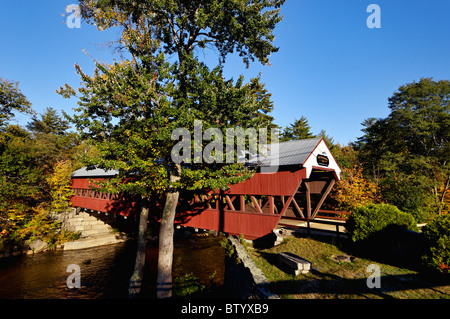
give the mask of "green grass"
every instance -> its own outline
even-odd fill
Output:
[[[423,299],[438,299],[443,298],[450,299],[450,283],[448,278],[425,276],[417,271],[382,263],[352,255],[353,259],[351,262],[336,262],[332,257],[339,255],[348,255],[348,244],[336,243],[334,239],[314,238],[286,238],[280,245],[267,249],[259,249],[247,247],[249,254],[266,276],[270,283],[268,289],[282,298],[305,299],[311,299],[382,298],[404,299],[408,298]],[[313,271],[296,276],[288,274],[278,267],[277,254],[286,251],[293,253],[312,262]],[[380,278],[381,288],[367,288],[367,279],[372,273],[365,271],[370,264],[377,264],[380,268]]]

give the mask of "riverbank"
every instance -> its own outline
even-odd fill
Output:
[[[46,241],[52,239],[40,238],[29,239],[20,244],[19,243],[0,250],[0,258],[5,257],[17,256],[23,254],[31,255],[37,253],[49,250],[59,250],[57,249],[72,250],[83,249],[124,242],[126,241],[127,237],[126,233],[118,231],[115,227],[118,223],[117,216],[110,214],[111,215],[84,211],[79,211],[73,207],[68,210],[58,213],[49,212],[47,217],[54,221],[57,226],[54,230],[54,234],[64,234],[58,242],[50,246]]]
[[[29,244],[26,241],[22,247],[20,247],[16,246],[11,249],[0,251],[0,259],[2,258],[13,257],[21,255],[33,255],[33,254],[42,252],[50,250],[61,250],[65,247],[62,245],[55,245],[55,247],[51,249],[49,249],[48,244],[43,241],[38,239],[34,241]]]

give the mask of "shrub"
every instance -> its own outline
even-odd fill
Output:
[[[15,235],[23,241],[28,240],[33,243],[33,241],[39,239],[44,241],[48,244],[49,248],[54,248],[58,244],[73,240],[78,239],[79,235],[77,233],[66,231],[60,227],[60,223],[51,218],[46,205],[40,205],[36,208],[32,210],[36,213],[28,220],[27,220],[21,228],[17,230]]]
[[[450,266],[450,215],[442,215],[435,218],[423,228],[423,233],[426,243],[426,253],[423,258],[425,265],[442,273],[448,274]]]
[[[346,227],[350,234],[351,238],[354,242],[368,239],[377,233],[379,233],[387,229],[392,229],[396,231],[400,229],[417,231],[416,221],[412,215],[401,211],[395,206],[387,204],[369,204],[365,205],[359,206],[353,210]]]
[[[174,278],[173,288],[175,297],[176,296],[184,297],[187,296],[192,295],[196,293],[202,292],[205,288],[205,284],[204,286],[200,281],[198,277],[194,276],[194,274],[190,273],[189,274],[185,274],[184,276]]]

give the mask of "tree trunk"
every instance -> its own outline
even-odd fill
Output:
[[[168,191],[160,225],[159,240],[158,270],[157,279],[157,298],[161,299],[170,298],[172,297],[172,273],[173,251],[174,219],[175,220],[176,209],[179,197],[179,191]],[[174,182],[180,179],[180,165],[176,163],[176,171],[170,173],[170,181]]]
[[[133,298],[137,297],[140,293],[143,279],[143,274],[145,262],[146,244],[146,238],[148,215],[149,210],[148,207],[142,207],[141,209],[139,223],[139,227],[138,242],[136,256],[134,272],[130,279],[129,288],[129,297]]]

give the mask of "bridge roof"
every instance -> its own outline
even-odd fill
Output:
[[[329,149],[322,138],[311,138],[309,139],[305,139],[269,144],[263,149],[262,154],[249,160],[248,163],[264,168],[270,168],[282,166],[294,166],[298,165],[307,168],[307,176],[309,177],[312,169],[322,169],[334,171],[339,179],[341,170],[335,160]]]
[[[84,167],[80,169],[75,171],[71,176],[73,178],[95,178],[93,177],[103,178],[112,177],[117,175],[119,171],[117,170],[107,170],[99,168],[89,169],[86,167]]]
[[[312,139],[293,140],[291,141],[269,144],[266,147],[267,155],[260,156],[257,161],[259,166],[272,166],[276,162],[278,166],[299,165],[303,165],[310,155],[318,145],[322,138],[310,138]]]
[[[335,160],[329,149],[326,145],[322,138],[311,138],[309,139],[295,140],[284,142],[269,144],[263,147],[259,155],[249,159],[247,162],[250,165],[255,165],[261,167],[272,168],[282,166],[292,166],[299,165],[308,168],[308,178],[312,168],[322,168],[335,171],[339,179],[341,170]],[[120,172],[117,170],[108,170],[97,168],[89,168],[85,167],[76,171],[72,174],[72,178],[106,178],[115,176]],[[319,161],[320,156],[326,162]]]

